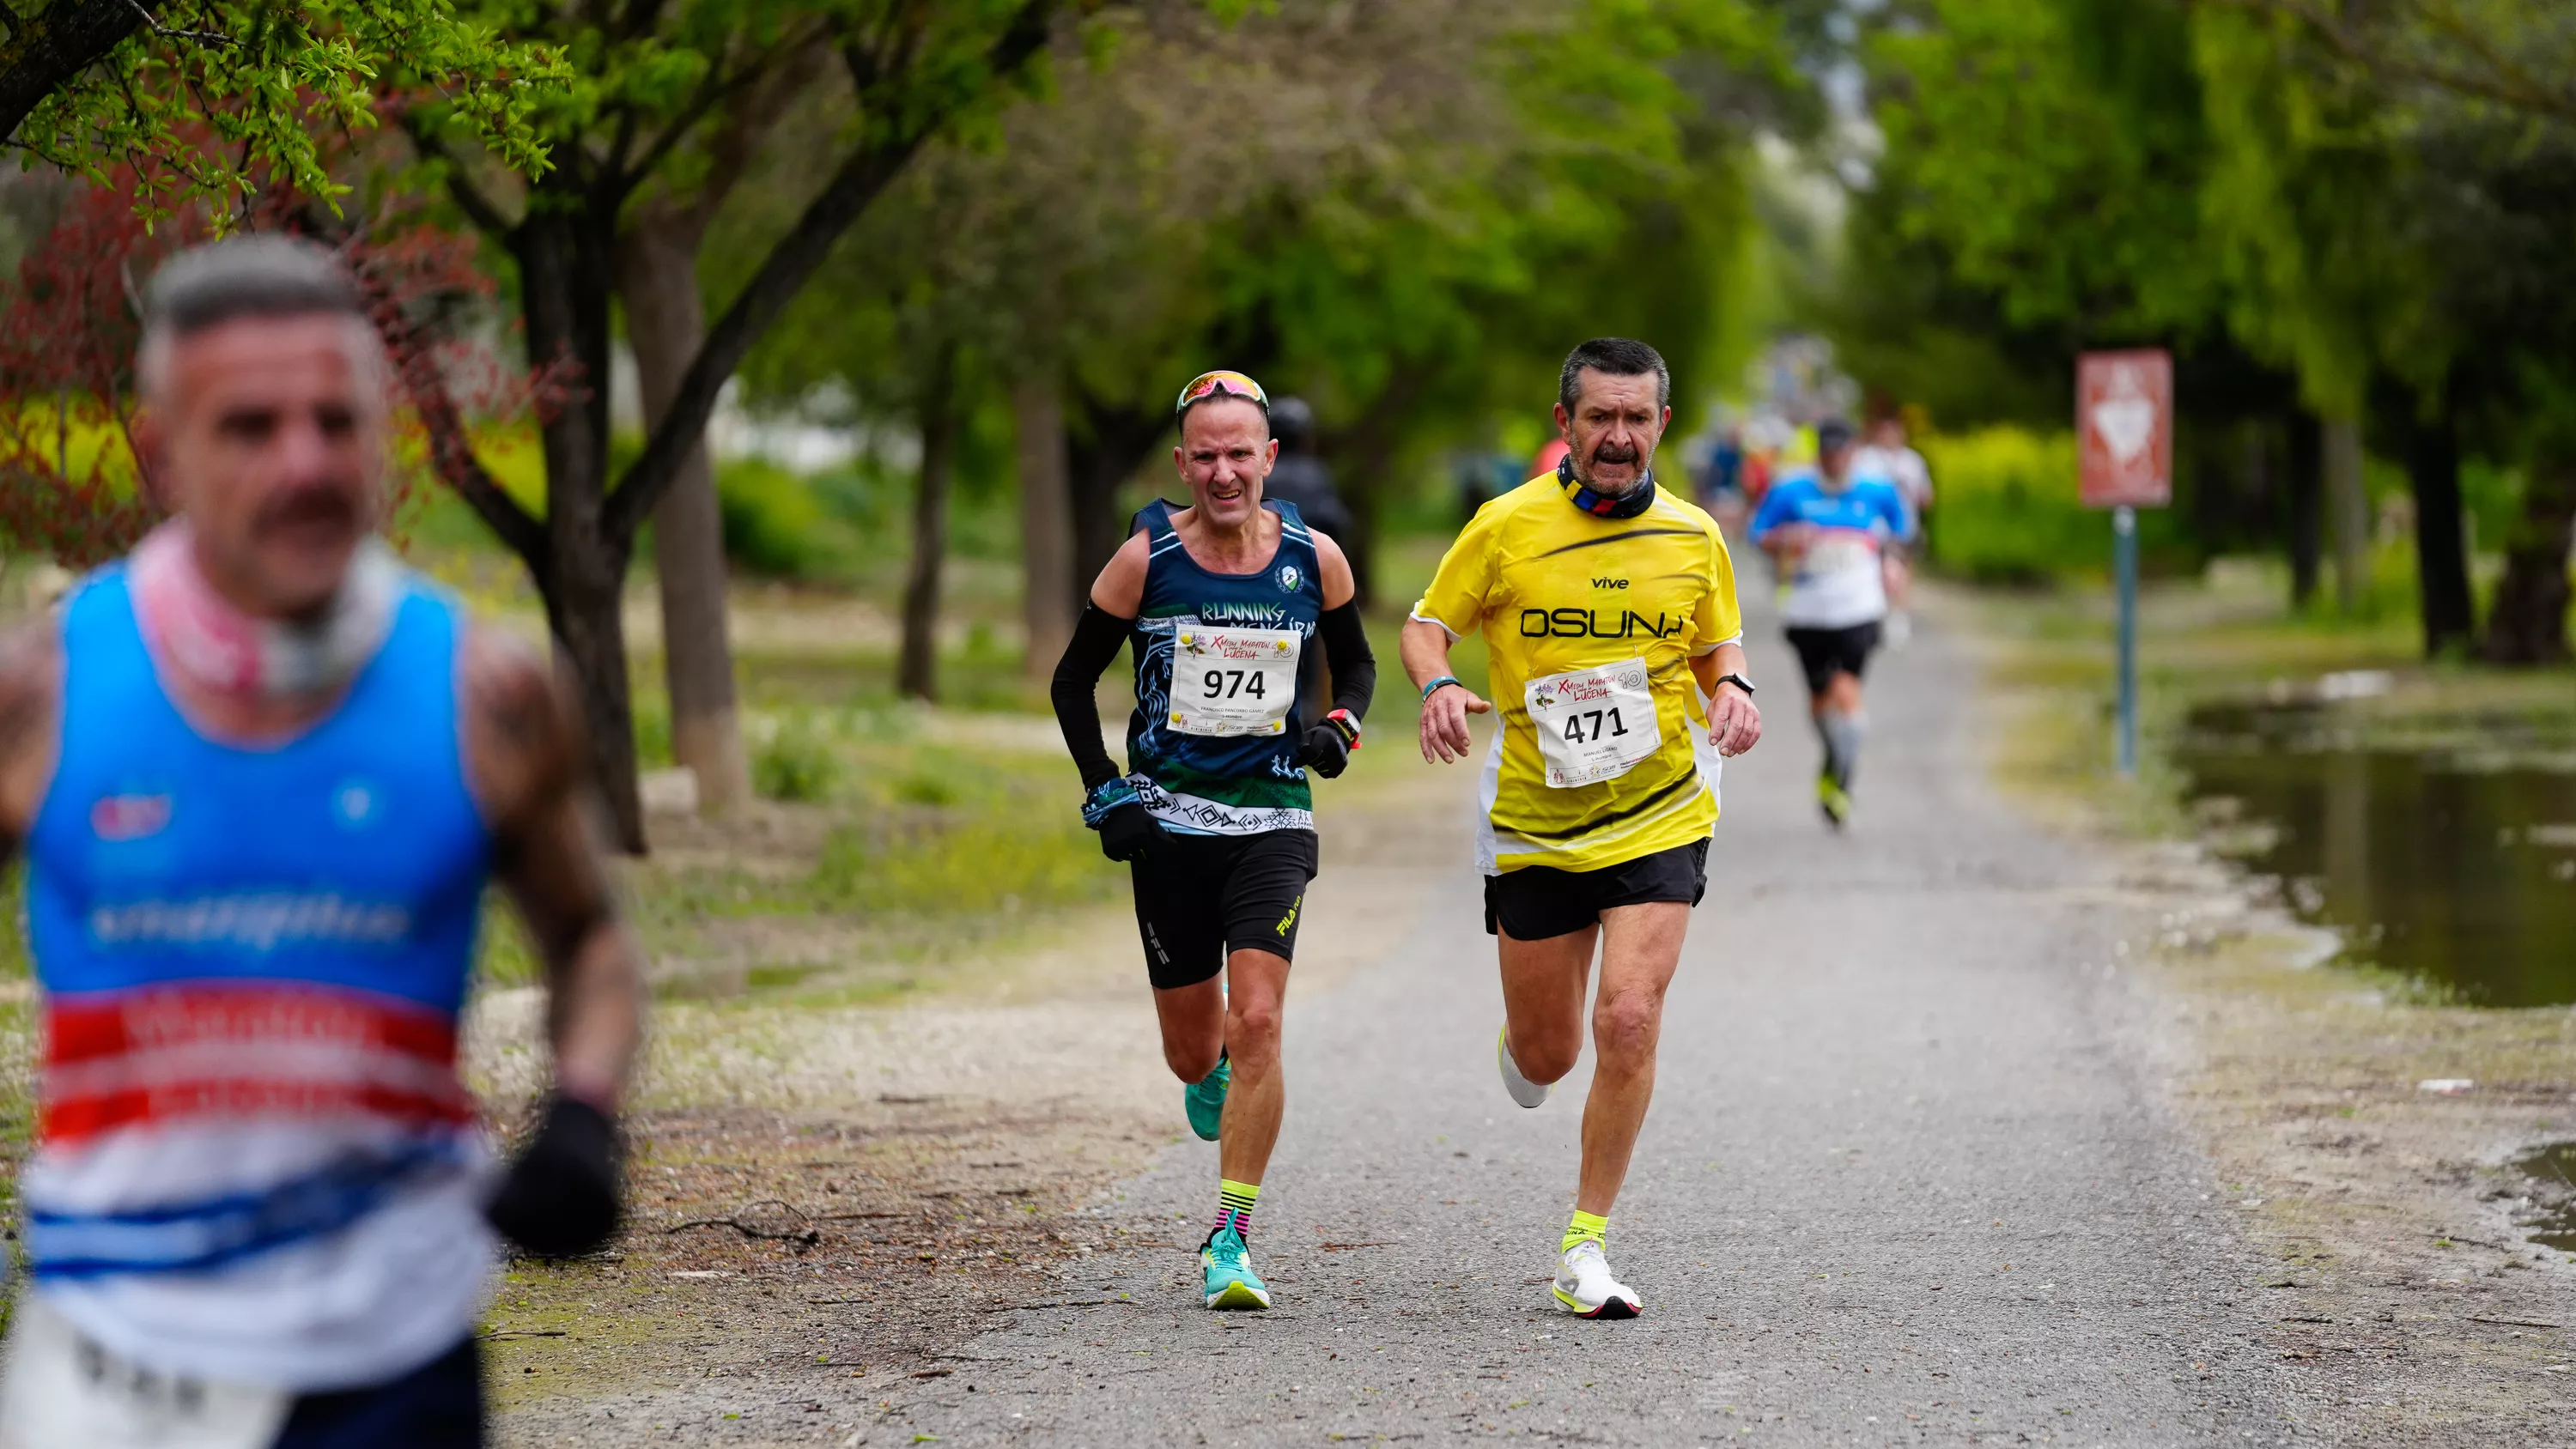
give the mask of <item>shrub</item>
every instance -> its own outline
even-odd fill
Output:
[[[753,786],[759,796],[778,801],[811,802],[824,798],[840,780],[841,766],[828,735],[807,721],[786,721],[763,733],[755,747],[751,763]]]
[[[2085,508],[2079,498],[2075,440],[2070,432],[2043,434],[2004,425],[1963,434],[1927,436],[1921,442],[1936,488],[1931,529],[1931,560],[1943,570],[1983,582],[2036,582],[2103,567],[2110,558],[2109,524],[2099,511]]]
[[[859,550],[850,526],[830,508],[811,480],[766,459],[747,457],[720,462],[716,477],[725,552],[736,565],[749,572],[784,579],[812,580],[844,576],[856,563]]]

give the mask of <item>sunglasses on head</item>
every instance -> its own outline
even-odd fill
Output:
[[[1180,393],[1175,406],[1176,420],[1195,404],[1219,396],[1237,396],[1253,402],[1268,414],[1268,400],[1265,392],[1255,380],[1240,372],[1228,370],[1216,370],[1201,374],[1190,382]]]

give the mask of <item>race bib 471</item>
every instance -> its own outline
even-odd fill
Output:
[[[1645,662],[1641,658],[1532,680],[1525,688],[1525,704],[1542,753],[1548,786],[1572,789],[1617,777],[1658,752],[1661,746],[1660,725]]]

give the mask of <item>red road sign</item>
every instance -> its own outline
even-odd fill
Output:
[[[2079,355],[2077,404],[2082,502],[2089,507],[2162,507],[2171,501],[2172,417],[2172,367],[2170,354],[2160,348],[2086,353]]]

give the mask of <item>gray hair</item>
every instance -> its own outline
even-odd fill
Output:
[[[354,276],[332,251],[308,240],[281,234],[236,236],[183,250],[161,265],[145,290],[137,369],[138,383],[147,397],[159,394],[167,383],[171,351],[180,341],[244,318],[343,317],[357,326],[371,341],[352,361],[384,372],[382,345],[369,320],[365,298]]]
[[[1569,353],[1560,372],[1559,403],[1570,416],[1575,412],[1580,393],[1580,374],[1587,369],[1613,376],[1641,376],[1651,373],[1657,378],[1657,401],[1659,408],[1669,406],[1671,385],[1669,369],[1660,354],[1646,343],[1624,338],[1597,338],[1582,343]]]

